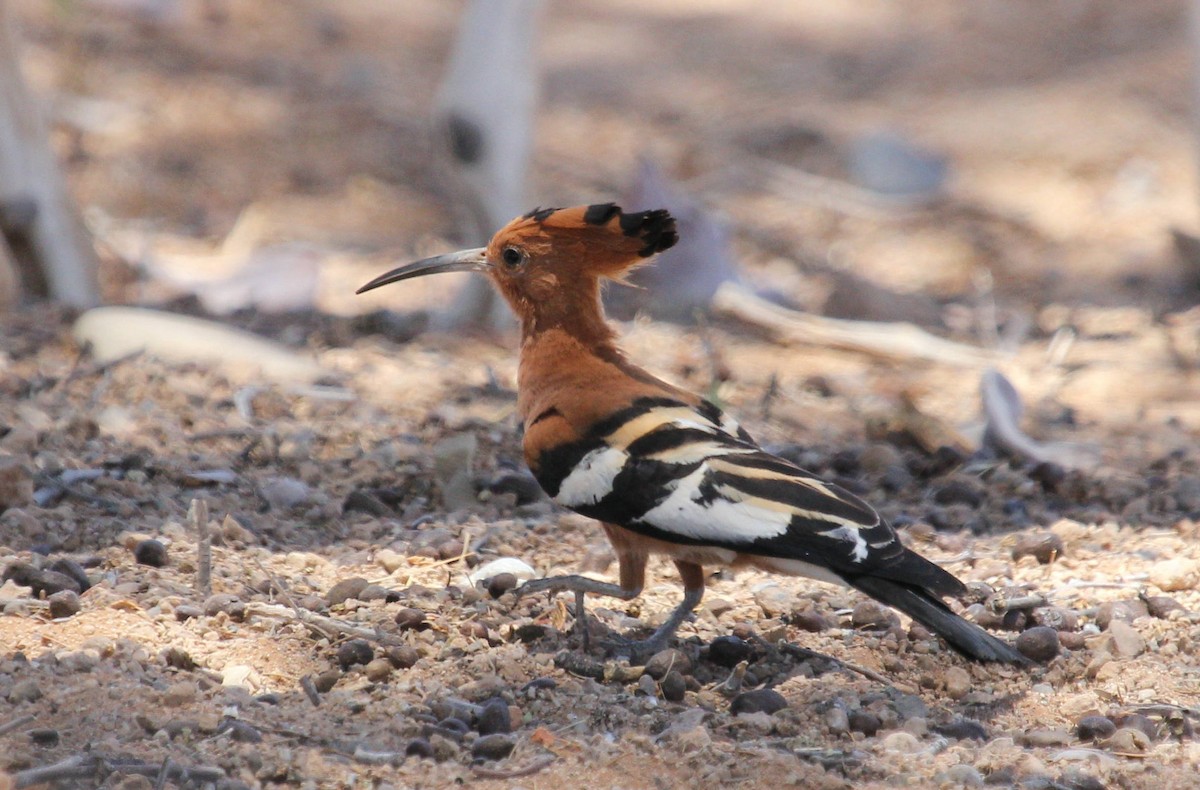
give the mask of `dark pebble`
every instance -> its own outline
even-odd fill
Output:
[[[985,786],[994,786],[1007,788],[1016,786],[1018,778],[1016,769],[1010,766],[1003,766],[986,775],[984,782]]]
[[[78,584],[74,579],[67,575],[53,570],[43,569],[38,574],[32,586],[33,594],[38,597],[42,596],[49,597],[62,591],[80,592]]]
[[[1096,715],[1083,716],[1077,723],[1076,728],[1077,736],[1082,740],[1098,741],[1109,737],[1115,732],[1117,728],[1114,722],[1106,716]]]
[[[260,703],[274,706],[281,704],[281,699],[280,695],[274,692],[265,692],[254,697],[254,700]]]
[[[663,698],[671,702],[682,702],[684,698],[687,687],[687,683],[683,675],[679,672],[675,670],[671,670],[664,677],[660,683],[660,686]]]
[[[1026,533],[1018,536],[1012,552],[1012,557],[1014,561],[1030,555],[1035,558],[1039,564],[1049,564],[1064,554],[1064,545],[1062,539],[1057,535],[1051,532],[1039,531],[1040,532]]]
[[[1152,742],[1159,739],[1159,732],[1158,725],[1151,719],[1145,715],[1134,713],[1122,715],[1116,717],[1115,723],[1118,728],[1130,728],[1139,730],[1149,738]]]
[[[340,645],[337,650],[337,662],[344,671],[357,664],[368,664],[374,657],[373,647],[364,639],[352,639]]]
[[[903,464],[892,464],[886,469],[879,482],[881,488],[889,492],[897,492],[909,489],[913,484],[914,479],[912,474]]]
[[[524,692],[531,690],[552,690],[557,688],[557,682],[554,678],[548,677],[540,677],[532,680],[522,686],[521,691]]]
[[[487,589],[492,598],[497,599],[501,597],[507,592],[515,588],[518,584],[518,578],[512,573],[504,572],[491,577],[487,582]]]
[[[369,584],[366,579],[359,577],[351,577],[337,582],[326,594],[326,601],[331,606],[342,604],[348,599],[356,599]]]
[[[435,726],[439,728],[443,731],[455,734],[455,739],[461,741],[463,737],[470,729],[469,723],[459,718],[451,716],[440,720]]]
[[[860,602],[854,607],[851,617],[851,623],[854,628],[865,630],[886,630],[899,624],[899,617],[891,609],[871,600],[865,600]]]
[[[987,741],[990,737],[987,729],[981,722],[967,718],[958,718],[946,723],[934,725],[932,729],[936,733],[944,737],[959,740],[970,740]]]
[[[476,639],[486,639],[488,635],[488,630],[485,624],[478,621],[469,621],[462,623],[459,627],[459,632],[464,636]]]
[[[529,504],[543,499],[545,495],[541,487],[530,473],[510,471],[500,474],[487,485],[487,489],[494,494],[503,494],[510,493],[515,495],[517,505]]]
[[[395,591],[376,584],[368,584],[354,597],[360,601],[366,602],[378,600],[382,600],[386,602],[394,602],[400,599],[399,593]]]
[[[1060,787],[1064,786],[1070,790],[1108,790],[1109,786],[1096,777],[1089,774],[1084,774],[1076,769],[1068,768],[1063,773],[1059,780],[1058,785]]]
[[[342,513],[360,512],[377,517],[385,517],[393,515],[393,510],[371,492],[363,490],[356,490],[347,495],[342,506]]]
[[[429,626],[426,620],[426,616],[424,612],[420,610],[412,608],[403,608],[398,610],[395,616],[395,624],[402,630],[426,630]]]
[[[707,657],[712,662],[724,667],[732,668],[742,661],[750,658],[753,652],[752,646],[746,641],[736,636],[728,635],[714,638],[709,646]]]
[[[489,735],[499,733],[508,733],[512,731],[512,726],[509,708],[507,702],[502,698],[496,697],[487,701],[477,715],[476,724],[476,730],[482,735]]]
[[[137,563],[153,567],[165,567],[168,563],[168,556],[166,546],[156,539],[145,539],[136,544],[134,551],[134,556]]]
[[[909,719],[918,717],[923,718],[928,718],[929,712],[927,705],[920,697],[912,694],[899,694],[894,698],[893,705],[900,719],[905,721]]]
[[[691,673],[691,660],[682,652],[673,648],[667,648],[651,656],[644,665],[644,673],[648,675],[655,680],[662,680],[670,670],[675,670],[683,674]]]
[[[437,545],[438,560],[448,560],[457,558],[463,555],[464,550],[464,546],[462,541],[458,539],[453,539]]]
[[[473,743],[471,748],[472,754],[475,758],[485,760],[502,760],[510,754],[515,746],[515,741],[510,735],[497,733],[480,737]]]
[[[837,452],[829,459],[829,466],[837,475],[848,476],[852,476],[858,473],[861,467],[860,458],[860,452],[853,449],[845,449]]]
[[[519,641],[526,644],[538,641],[543,638],[549,633],[549,629],[544,625],[536,623],[525,623],[515,628],[513,632],[513,637]]]
[[[1042,462],[1033,467],[1028,474],[1030,478],[1040,483],[1044,491],[1052,493],[1056,492],[1066,479],[1066,471],[1064,467],[1052,462]]]
[[[587,655],[567,650],[563,650],[557,653],[554,660],[555,666],[572,674],[599,680],[604,678],[604,665],[599,661]]]
[[[982,489],[976,484],[962,480],[953,480],[935,489],[933,493],[933,500],[937,503],[943,505],[962,504],[977,509],[984,501],[985,495]]]
[[[258,729],[243,721],[236,719],[226,718],[218,727],[218,733],[228,733],[231,739],[236,742],[247,743],[260,743],[263,739],[263,735]]]
[[[80,599],[78,594],[71,590],[62,590],[49,596],[48,600],[50,615],[53,619],[70,617],[80,612]]]
[[[413,738],[407,744],[404,752],[408,756],[413,756],[419,758],[432,758],[434,754],[433,748],[429,741],[423,738]]]
[[[182,604],[174,608],[174,615],[176,620],[181,622],[204,615],[204,610],[196,606],[188,604]]]
[[[732,701],[730,707],[731,713],[735,715],[746,713],[764,712],[768,714],[772,714],[787,707],[787,702],[783,695],[774,689],[764,688],[738,694]]]
[[[1021,654],[1034,661],[1041,663],[1049,662],[1059,654],[1060,648],[1059,634],[1055,629],[1047,626],[1036,626],[1026,630],[1019,634],[1015,642],[1015,647]]]
[[[850,729],[863,734],[868,737],[874,736],[880,728],[882,723],[879,717],[873,713],[860,708],[849,712],[848,718]]]
[[[793,612],[788,618],[788,623],[804,631],[815,633],[820,633],[825,631],[832,627],[833,623],[823,615],[811,609],[807,609]]]
[[[57,572],[69,577],[77,583],[80,593],[85,592],[92,586],[91,582],[84,569],[79,563],[69,558],[64,557],[60,557],[50,564],[46,569]]]
[[[36,728],[28,731],[28,735],[34,745],[44,747],[52,747],[58,745],[60,738],[59,731],[51,728]]]
[[[1145,604],[1150,615],[1156,618],[1165,619],[1174,611],[1186,611],[1184,607],[1175,599],[1167,596],[1153,596],[1145,598]]]
[[[195,669],[196,665],[194,660],[187,651],[177,647],[170,647],[163,651],[162,655],[164,662],[167,666],[179,669],[185,671],[191,671]]]
[[[386,656],[393,667],[400,669],[408,669],[415,665],[419,659],[419,654],[415,648],[407,645],[401,645],[397,646],[389,646],[386,650]]]

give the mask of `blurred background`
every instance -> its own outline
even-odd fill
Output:
[[[667,0],[497,3],[484,13],[476,60],[458,69],[459,84],[474,75],[487,86],[481,96],[452,83],[454,43],[468,17],[466,3],[426,0],[330,3],[262,0],[10,0],[28,80],[50,119],[72,192],[102,244],[109,300],[154,299],[134,285],[230,273],[262,249],[299,241],[300,270],[319,273],[315,306],[340,314],[422,297],[421,286],[352,299],[349,286],[396,260],[476,242],[499,225],[477,201],[495,200],[509,217],[536,205],[568,205],[636,196],[640,159],[649,159],[684,200],[697,203],[728,229],[731,254],[746,277],[809,310],[945,324],[944,305],[994,287],[1000,309],[1030,315],[1056,300],[1168,310],[1195,303],[1197,260],[1179,255],[1170,230],[1195,230],[1196,195],[1186,3],[1077,0],[1057,3],[919,0],[834,4],[818,1]],[[524,183],[463,183],[447,150],[444,119],[466,106],[465,135],[503,135],[528,114],[528,167],[515,169]],[[878,305],[841,275],[862,279],[885,292],[924,298]]]

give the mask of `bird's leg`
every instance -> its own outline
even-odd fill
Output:
[[[631,663],[640,663],[656,653],[664,649],[679,627],[688,617],[703,598],[705,587],[705,580],[702,566],[681,560],[674,560],[674,564],[679,572],[684,585],[684,598],[680,605],[670,614],[666,621],[655,630],[649,638],[629,644]]]
[[[574,629],[580,630],[583,650],[588,650],[590,643],[584,604],[585,593],[601,594],[624,600],[631,600],[639,595],[644,585],[647,554],[638,547],[627,545],[614,539],[613,543],[619,561],[619,584],[605,582],[578,575],[565,575],[527,581],[514,592],[518,597],[532,593],[551,591],[567,591],[575,593],[576,608]],[[610,539],[614,534],[610,531]]]

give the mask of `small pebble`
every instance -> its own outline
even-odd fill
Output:
[[[168,563],[168,555],[166,547],[162,542],[154,539],[148,539],[137,542],[134,551],[136,563],[153,567],[165,567]]]
[[[400,608],[395,615],[395,624],[402,630],[426,630],[429,626],[426,620],[426,616],[424,612],[420,610],[412,608]]]
[[[1186,557],[1175,557],[1157,563],[1151,566],[1148,572],[1150,582],[1164,592],[1173,592],[1193,589],[1200,584],[1200,560]]]
[[[673,669],[666,674],[660,683],[660,687],[663,698],[668,701],[676,703],[683,702],[687,688],[687,683],[683,675],[678,671]]]
[[[1108,632],[1111,636],[1110,648],[1113,655],[1119,657],[1131,658],[1139,655],[1146,649],[1146,641],[1133,626],[1126,622],[1119,620],[1113,620],[1108,627]]]
[[[1096,625],[1102,630],[1108,630],[1110,623],[1115,620],[1127,622],[1132,622],[1141,617],[1149,617],[1149,611],[1147,605],[1139,599],[1129,599],[1122,601],[1111,601],[1102,603],[1097,609],[1096,618]]]
[[[1165,596],[1150,596],[1145,601],[1149,614],[1155,618],[1166,619],[1170,617],[1171,613],[1176,611],[1183,612],[1187,610],[1178,601],[1173,598]]]
[[[178,707],[186,705],[194,701],[199,693],[195,682],[184,680],[171,684],[163,693],[161,701],[163,705],[170,707]]]
[[[849,731],[849,719],[847,714],[844,709],[839,706],[833,706],[825,714],[825,720],[826,726],[831,734],[836,735],[846,735]]]
[[[48,570],[55,571],[71,578],[77,583],[80,593],[85,592],[92,586],[91,581],[83,567],[77,561],[64,557],[60,557],[46,567]]]
[[[370,663],[374,657],[374,652],[370,643],[362,639],[352,639],[340,645],[337,650],[337,662],[344,672],[354,665]]]
[[[662,680],[668,672],[672,670],[678,671],[682,674],[688,674],[691,670],[691,660],[682,652],[673,648],[669,648],[656,653],[647,660],[644,666],[644,673],[655,680]]]
[[[1089,715],[1081,718],[1076,725],[1076,734],[1082,740],[1090,740],[1097,741],[1110,737],[1117,729],[1116,724],[1106,716],[1096,715]]]
[[[890,733],[883,739],[882,746],[884,750],[897,753],[906,754],[913,754],[921,750],[922,746],[920,740],[910,733],[902,730]],[[874,733],[864,733],[872,736]]]
[[[245,614],[245,604],[235,595],[228,593],[216,593],[204,601],[204,613],[208,616],[212,617],[222,612],[237,620],[243,619]]]
[[[636,693],[647,697],[658,698],[658,688],[652,677],[646,674],[643,674],[637,678]]]
[[[402,645],[398,646],[389,646],[386,650],[386,656],[388,660],[395,668],[402,669],[406,669],[410,668],[416,664],[420,657],[418,652],[414,647],[407,645]]]
[[[787,701],[777,690],[767,688],[740,693],[731,701],[730,710],[733,715],[744,713],[764,712],[768,714],[772,714],[787,707]]]
[[[1015,641],[1015,647],[1021,654],[1034,661],[1041,663],[1049,662],[1059,654],[1060,648],[1059,634],[1056,630],[1047,626],[1036,626],[1022,632]]]
[[[960,667],[953,666],[946,670],[943,681],[947,695],[952,699],[957,700],[965,696],[973,688],[973,684],[970,674],[965,670]]]
[[[874,736],[880,728],[882,723],[879,716],[869,711],[860,708],[852,711],[848,714],[848,720],[851,731],[859,732],[869,737]]]
[[[1034,747],[1049,747],[1070,745],[1071,737],[1066,730],[1054,728],[1055,729],[1034,729],[1023,733],[1018,736],[1018,742],[1025,746]]]
[[[510,754],[515,746],[515,741],[510,735],[498,733],[480,737],[472,744],[471,751],[474,758],[485,760],[502,760]]]
[[[1129,754],[1138,754],[1148,751],[1152,745],[1151,739],[1141,730],[1133,728],[1120,728],[1108,740],[1105,745],[1111,750],[1115,752]]]
[[[982,724],[973,719],[959,718],[945,724],[934,724],[934,732],[944,737],[952,738],[956,741],[988,741],[991,737],[988,733],[988,729]]]
[[[431,758],[435,755],[433,748],[429,741],[424,738],[413,738],[407,744],[405,750],[405,755],[420,758]]]
[[[744,660],[748,660],[753,652],[752,646],[745,640],[733,635],[725,635],[713,639],[709,646],[707,656],[710,661],[723,667],[732,668]]]
[[[515,574],[504,572],[496,575],[487,580],[487,589],[489,594],[493,599],[497,599],[501,597],[507,592],[515,588],[519,582]]]
[[[196,663],[189,653],[182,649],[177,647],[170,647],[163,651],[162,656],[164,663],[168,666],[185,671],[191,671],[195,669]]]
[[[1058,631],[1076,631],[1079,626],[1078,618],[1074,611],[1060,607],[1047,606],[1033,609],[1029,613],[1029,620],[1032,625],[1050,627]]]
[[[1053,532],[1038,531],[1019,535],[1012,551],[1012,557],[1014,561],[1018,560],[1026,556],[1033,556],[1039,564],[1048,564],[1063,556],[1064,550],[1063,540]]]
[[[854,628],[865,630],[886,630],[899,624],[899,617],[891,609],[871,600],[862,600],[854,607],[851,617],[851,623]]]
[[[832,627],[833,623],[827,618],[821,614],[811,609],[806,609],[793,612],[788,620],[790,624],[804,631],[812,633],[820,633],[825,631]]]
[[[508,703],[501,697],[493,697],[486,702],[478,713],[476,719],[476,730],[483,736],[499,733],[509,733],[513,730]]]
[[[10,689],[7,698],[10,703],[17,704],[24,702],[29,702],[39,700],[43,695],[37,683],[31,679],[26,679],[15,682]]]
[[[307,504],[312,496],[312,490],[303,482],[296,479],[284,477],[275,477],[266,481],[260,489],[259,493],[271,510],[284,511]]]
[[[386,658],[377,658],[368,662],[365,669],[365,673],[367,677],[371,682],[380,683],[386,681],[390,676],[393,670],[393,666],[390,660]]]
[[[173,613],[176,620],[182,622],[193,618],[203,616],[204,610],[199,607],[189,604],[181,604],[176,606]]]
[[[1158,726],[1155,721],[1144,715],[1135,713],[1120,716],[1116,718],[1115,723],[1119,729],[1135,729],[1140,731],[1144,734],[1152,741],[1158,739]]]
[[[332,690],[340,678],[341,674],[337,669],[331,669],[318,674],[313,680],[313,685],[319,693],[325,694]]]
[[[70,617],[80,612],[80,599],[78,594],[71,590],[62,590],[49,596],[48,600],[51,617],[55,619],[60,618]]]
[[[260,730],[245,722],[237,719],[227,718],[218,726],[218,733],[228,733],[232,741],[243,743],[260,743],[264,739]]]
[[[973,766],[965,763],[960,763],[946,769],[942,774],[946,782],[950,783],[954,787],[967,787],[972,788],[984,786],[984,779],[980,771]]]
[[[356,599],[368,585],[368,581],[360,577],[350,577],[339,581],[326,593],[326,601],[331,606],[340,605],[348,599]]]

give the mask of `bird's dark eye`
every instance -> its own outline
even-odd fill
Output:
[[[506,247],[502,252],[502,259],[507,268],[512,269],[518,268],[525,260],[525,255],[521,251],[514,247]]]

